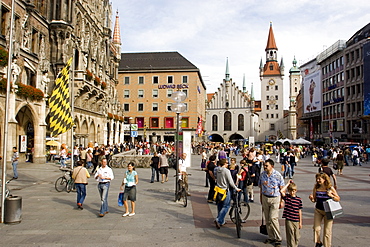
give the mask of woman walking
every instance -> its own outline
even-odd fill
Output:
[[[324,202],[327,200],[332,199],[337,202],[341,200],[335,189],[331,184],[330,179],[328,175],[324,173],[316,173],[316,183],[313,189],[313,193],[308,197],[312,202],[316,202],[314,217],[314,227],[313,225],[314,233],[314,237],[315,247],[329,247],[333,245],[331,245],[332,235],[332,230],[333,220],[328,220],[324,208]],[[323,241],[320,240],[321,223],[324,218],[324,224]]]
[[[90,178],[90,175],[86,168],[83,165],[83,161],[77,161],[77,167],[73,169],[72,177],[75,181],[75,184],[77,192],[77,204],[78,208],[82,210],[83,208],[83,204],[86,197],[86,185],[88,184],[87,179]]]
[[[155,173],[156,175],[156,179],[158,183],[159,181],[159,160],[158,153],[156,152],[154,152],[154,156],[151,158],[151,162],[150,167],[151,165],[152,174],[150,183],[154,183]]]
[[[124,202],[125,212],[122,216],[123,217],[130,216],[134,216],[135,214],[136,191],[136,186],[138,183],[138,175],[136,171],[135,172],[135,167],[134,163],[130,162],[128,165],[128,169],[125,173],[125,176],[120,187],[121,191],[124,191],[123,202]],[[127,200],[131,200],[131,214],[129,211]]]

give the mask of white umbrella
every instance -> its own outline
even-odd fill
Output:
[[[299,145],[307,145],[311,144],[311,142],[306,140],[303,138],[299,138],[294,140],[293,139],[292,144]]]

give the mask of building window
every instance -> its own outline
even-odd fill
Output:
[[[266,86],[266,91],[269,91],[270,87],[268,86]]]
[[[124,111],[127,112],[129,111],[129,104],[125,103],[124,106]]]
[[[152,94],[153,99],[154,98],[158,98],[158,90],[157,89],[153,89]]]
[[[158,84],[159,82],[159,77],[157,76],[153,76],[153,78],[152,79],[154,80],[152,80],[153,84]]]
[[[266,98],[266,100],[269,100],[269,95],[267,95]]]
[[[152,106],[152,111],[158,111],[158,103],[153,103]]]
[[[183,84],[188,83],[188,76],[182,76],[182,83],[185,83]]]
[[[270,108],[270,106],[268,105],[266,105],[266,109],[269,110]]]
[[[172,89],[168,89],[167,92],[167,97],[170,98],[173,92],[173,90]]]
[[[172,110],[171,105],[172,107],[172,103],[167,103],[166,107],[167,106],[166,108],[168,112],[171,112]]]
[[[129,90],[124,90],[124,98],[129,98],[130,92]]]
[[[275,85],[275,90],[278,90],[278,85]]]
[[[185,111],[183,112],[187,112],[188,110],[188,104],[186,103],[184,103],[185,107]]]
[[[217,115],[213,115],[212,118],[212,131],[218,131],[218,117]]]
[[[272,64],[269,66],[270,70],[273,70],[273,65]]]
[[[275,130],[275,124],[270,124],[270,129],[268,130]]]
[[[243,114],[239,114],[238,117],[238,131],[244,131],[244,118]]]
[[[167,78],[167,82],[168,84],[172,84],[173,82],[173,76],[168,76]]]
[[[189,118],[187,117],[183,117],[181,120],[181,128],[189,128]]]
[[[138,126],[138,128],[144,128],[145,122],[144,121],[144,117],[137,117],[136,120],[136,122]]]
[[[230,111],[226,111],[224,114],[224,131],[231,131],[232,122],[231,119],[231,113]]]
[[[138,98],[144,98],[144,90],[138,90]]]
[[[188,97],[188,91],[189,90],[185,89],[181,91],[183,92],[187,95],[185,96]]]
[[[277,113],[276,116],[277,120],[279,117],[279,115]]]
[[[138,111],[143,111],[144,109],[144,104],[142,103],[138,103]]]
[[[274,118],[274,114],[271,114],[271,118]]]
[[[275,95],[275,100],[278,100],[278,95]]]
[[[130,77],[124,77],[124,84],[126,85],[130,84]]]
[[[37,30],[33,29],[32,32],[31,50],[33,54],[34,53],[37,54],[38,52],[38,48],[39,36]]]
[[[174,128],[174,119],[172,116],[171,118],[169,117],[167,118],[165,118],[165,128]]]
[[[275,109],[278,110],[278,105],[275,105]]]
[[[269,119],[269,114],[266,114],[266,119]]]
[[[159,118],[150,118],[150,127],[153,128],[158,128],[159,126]]]
[[[139,76],[138,80],[138,84],[144,84],[144,77],[143,76]]]
[[[5,36],[6,35],[7,27],[7,26],[11,26],[10,25],[7,20],[10,20],[9,14],[10,16],[10,11],[6,8],[0,6],[2,11],[1,20],[1,35]]]

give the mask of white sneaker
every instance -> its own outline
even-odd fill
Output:
[[[129,213],[126,213],[121,216],[123,217],[129,216]]]
[[[128,214],[128,216],[134,216],[135,214],[136,213],[132,213]]]

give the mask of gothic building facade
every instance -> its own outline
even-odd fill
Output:
[[[1,5],[0,66],[0,71],[2,78],[0,86],[0,115],[4,116],[6,110],[8,114],[8,147],[16,146],[21,153],[21,160],[26,158],[22,154],[32,152],[34,161],[45,161],[45,143],[50,137],[50,132],[47,124],[48,120],[48,99],[55,85],[54,80],[69,58],[73,57],[73,73],[70,73],[74,122],[74,144],[87,146],[88,142],[96,142],[100,144],[108,144],[119,143],[120,135],[118,131],[123,123],[123,110],[117,98],[116,86],[118,82],[117,78],[120,59],[120,41],[118,21],[117,16],[115,31],[112,26],[112,7],[108,0],[54,0],[48,1],[40,0],[16,1],[15,6],[11,6],[12,0],[2,0]],[[12,40],[11,83],[11,89],[9,93],[9,108],[5,110],[6,102],[6,86],[8,66],[7,59],[10,46],[10,40]],[[57,137],[58,141],[71,147],[72,135],[69,131]],[[5,122],[5,118],[1,118],[0,129],[1,136],[0,145],[2,150]],[[9,39],[10,33],[11,14],[14,10],[14,22],[13,37]],[[7,152],[10,159],[11,148]]]
[[[210,141],[217,142],[228,142],[241,143],[258,133],[258,116],[255,112],[255,103],[253,93],[253,87],[250,95],[246,90],[245,81],[243,83],[243,90],[240,90],[238,86],[234,83],[230,77],[228,61],[227,59],[225,78],[218,89],[214,94],[210,94],[207,103],[207,117],[206,126],[208,138]]]

